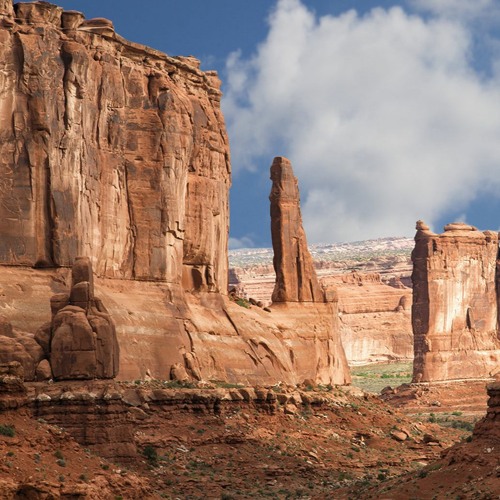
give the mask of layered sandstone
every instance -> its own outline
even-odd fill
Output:
[[[94,286],[114,321],[120,352],[119,378],[130,380],[176,376],[207,380],[213,379],[256,384],[282,382],[296,384],[308,379],[320,383],[344,384],[350,380],[331,304],[306,302],[294,308],[283,302],[270,312],[257,308],[247,309],[227,299],[228,190],[230,182],[229,150],[220,105],[219,81],[213,72],[202,72],[194,58],[174,58],[123,39],[116,34],[111,22],[103,19],[85,20],[82,14],[37,2],[4,7],[0,34],[0,53],[4,71],[0,73],[0,117],[2,134],[0,164],[0,313],[5,314],[16,330],[35,332],[45,321],[53,338],[49,358],[60,379],[108,376],[117,372],[115,362],[101,364],[92,315],[102,319],[102,309],[90,305],[91,283],[77,286],[68,305],[65,297],[54,298],[51,308],[47,298],[74,289],[70,269],[78,255],[88,255],[95,272]],[[64,358],[83,355],[91,358],[86,369],[75,368]],[[38,337],[47,337],[47,327]]]
[[[414,335],[414,382],[491,377],[500,367],[500,339],[498,333],[497,259],[498,249],[498,234],[490,231],[481,232],[469,225],[457,223],[447,225],[443,234],[433,234],[423,222],[418,221],[415,239],[415,247],[412,254],[413,268],[413,296],[412,323]]]
[[[126,41],[115,33],[111,22],[103,19],[85,20],[83,15],[42,2],[16,4],[3,0],[0,6],[0,58],[2,70],[0,74],[0,264],[42,267],[71,266],[78,255],[88,255],[98,276],[146,280],[161,280],[196,289],[225,290],[227,286],[228,189],[230,184],[229,147],[220,105],[220,83],[214,72],[200,72],[198,61],[192,58],[173,58],[152,49]]]
[[[405,360],[409,361],[413,359],[413,342],[411,322],[411,312],[412,290],[403,285],[397,279],[394,287],[381,281],[380,273],[367,273],[353,272],[344,274],[322,278],[322,284],[328,289],[335,288],[337,292],[340,329],[342,341],[349,363],[353,365],[387,361]]]
[[[294,175],[290,161],[283,157],[275,157],[270,170],[272,185],[270,197],[271,229],[272,243],[274,252],[273,263],[276,275],[276,282],[272,297],[272,302],[324,302],[324,293],[318,281],[311,256],[308,247],[305,233],[303,228],[300,207],[300,198],[297,179]]]

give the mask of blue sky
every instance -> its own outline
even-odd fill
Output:
[[[269,167],[274,156],[281,155],[291,158],[301,191],[303,217],[309,242],[349,241],[388,236],[413,235],[415,220],[422,218],[438,231],[451,220],[463,220],[484,229],[499,229],[500,225],[500,0],[410,0],[402,2],[358,0],[152,0],[147,2],[88,0],[62,0],[56,3],[66,9],[82,10],[87,16],[111,18],[119,35],[174,55],[193,55],[201,59],[203,69],[217,69],[223,81],[223,108],[229,132],[234,176],[231,194],[231,246],[270,246],[269,221]]]

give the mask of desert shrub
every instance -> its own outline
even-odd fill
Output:
[[[235,302],[237,304],[242,307],[249,309],[250,308],[250,304],[247,300],[242,298],[238,298]]]
[[[0,434],[9,437],[14,437],[15,435],[15,430],[14,426],[10,425],[0,425]]]
[[[156,464],[158,460],[158,455],[156,449],[151,445],[146,445],[142,453],[147,459],[151,464]]]
[[[457,420],[452,422],[452,427],[456,429],[461,429],[466,430],[472,432],[475,426],[471,423],[466,421]]]

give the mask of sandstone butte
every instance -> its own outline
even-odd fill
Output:
[[[17,351],[20,357],[30,356],[43,366],[31,367],[28,379],[48,375],[47,356],[56,360],[57,355],[41,351],[33,335],[52,318],[49,297],[71,290],[71,268],[79,256],[87,256],[94,271],[94,289],[114,321],[120,354],[119,379],[169,378],[171,373],[195,379],[236,381],[246,383],[298,383],[306,379],[320,383],[345,384],[350,378],[330,302],[277,302],[270,313],[258,308],[246,309],[227,298],[228,193],[231,175],[228,139],[220,106],[220,82],[215,72],[202,72],[193,57],[173,57],[125,40],[115,33],[112,22],[104,19],[86,20],[82,14],[42,2],[15,4],[0,0],[0,131],[0,313],[6,317],[5,328],[30,347],[22,349],[9,345],[4,352]],[[87,314],[75,311],[79,323],[93,323]],[[93,351],[93,345],[84,349],[74,345],[70,350]],[[63,366],[61,377],[71,376]],[[117,350],[107,354],[114,360]]]
[[[418,221],[416,226],[415,247],[412,254],[413,268],[413,295],[412,322],[414,337],[414,382],[422,382],[494,377],[500,371],[499,301],[498,233],[490,231],[481,232],[469,225],[461,223],[448,224],[440,235],[431,232],[425,223]]]

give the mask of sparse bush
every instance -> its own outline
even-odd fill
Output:
[[[238,305],[245,308],[250,309],[250,304],[247,300],[242,298],[239,298],[234,302]]]
[[[456,429],[461,429],[466,430],[472,432],[475,426],[471,423],[466,421],[457,420],[452,422],[451,426]]]
[[[14,437],[15,435],[15,430],[14,426],[10,425],[0,425],[0,434],[9,437]]]
[[[158,455],[156,449],[151,445],[147,445],[144,449],[142,454],[146,457],[149,462],[149,463],[153,465],[157,463],[158,459]]]

